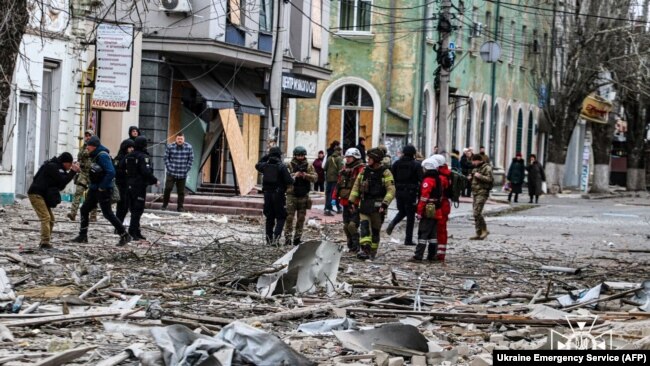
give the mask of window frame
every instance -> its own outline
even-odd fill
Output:
[[[373,8],[372,7],[373,0],[342,0],[339,2],[338,23],[338,28],[337,33],[346,34],[372,34],[372,12],[368,9],[369,15],[368,24],[365,26],[369,29],[365,30],[359,30],[360,25],[358,24],[360,7],[359,5],[362,3],[369,3],[369,9]],[[353,3],[352,23],[350,26],[349,24],[343,25],[342,14],[344,3]]]

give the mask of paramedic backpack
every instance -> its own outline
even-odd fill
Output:
[[[447,196],[454,204],[455,209],[459,207],[460,198],[464,190],[465,190],[469,183],[468,179],[460,173],[452,169],[449,179],[449,185],[448,189]]]

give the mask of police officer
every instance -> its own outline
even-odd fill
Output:
[[[130,224],[128,232],[134,240],[146,240],[140,230],[140,219],[144,211],[146,198],[146,190],[148,185],[154,184],[159,185],[159,181],[153,174],[153,167],[150,156],[146,150],[147,141],[144,136],[137,136],[134,141],[134,150],[125,156],[120,165],[124,167],[126,175],[127,190],[129,209],[131,213]]]
[[[282,154],[279,147],[272,147],[267,155],[264,155],[259,162],[255,165],[257,171],[263,174],[262,185],[264,196],[264,203],[263,212],[266,218],[265,229],[266,243],[276,245],[282,233],[287,215],[285,194],[287,187],[293,184],[294,180],[291,176],[287,167],[282,161]]]
[[[118,153],[113,160],[116,172],[115,179],[115,183],[119,193],[119,200],[116,207],[116,217],[122,222],[123,222],[129,209],[128,195],[127,190],[128,188],[126,172],[126,165],[121,163],[125,157],[133,151],[135,147],[134,139],[126,138],[128,139],[123,140],[120,146]]]
[[[367,152],[368,163],[364,169],[359,175],[355,181],[350,197],[350,202],[354,204],[351,208],[353,212],[359,209],[360,219],[360,251],[356,257],[363,260],[368,259],[374,259],[378,250],[380,239],[380,230],[388,208],[394,197],[395,193],[395,187],[393,177],[389,169],[382,165],[382,161],[384,154],[380,149],[374,148]]]
[[[317,180],[318,176],[312,165],[307,161],[306,156],[307,152],[305,148],[301,146],[296,146],[293,151],[293,157],[289,165],[289,170],[294,181],[293,185],[289,186],[286,194],[287,204],[287,216],[285,228],[285,245],[299,245],[301,241],[304,224],[306,216],[306,211],[311,207],[309,195],[311,184]],[[295,233],[293,223],[294,215],[297,215]]]
[[[357,177],[363,169],[364,165],[361,159],[361,152],[356,148],[349,148],[345,153],[345,165],[339,174],[337,184],[333,192],[331,197],[326,197],[326,200],[331,198],[333,207],[338,201],[343,207],[343,217],[344,231],[346,235],[348,248],[351,253],[359,253],[359,229],[360,220],[358,210],[351,212],[349,198],[355,181]]]
[[[415,159],[416,148],[410,144],[403,147],[401,158],[392,164],[392,172],[395,182],[398,213],[389,224],[386,231],[389,236],[397,224],[405,218],[407,221],[406,230],[405,245],[415,245],[412,240],[415,221],[416,207],[418,196],[419,187],[422,180],[422,170],[421,163]]]

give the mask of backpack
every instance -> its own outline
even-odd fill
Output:
[[[92,163],[89,170],[89,179],[91,183],[96,184],[100,183],[103,179],[106,173],[102,167],[96,162],[98,158],[101,154],[105,154],[107,155],[109,154],[104,151],[102,151],[93,158]]]
[[[446,196],[454,203],[454,207],[457,208],[459,207],[460,198],[463,192],[467,187],[469,183],[468,179],[464,175],[452,169],[449,179],[449,185]]]
[[[279,163],[275,164],[267,163],[263,169],[263,185],[270,186],[275,186],[279,183],[280,169],[281,167]]]

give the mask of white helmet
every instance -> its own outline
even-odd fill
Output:
[[[438,162],[433,157],[429,157],[422,162],[422,166],[424,170],[437,170],[439,166]]]
[[[354,148],[349,148],[345,153],[345,157],[353,157],[357,159],[361,159],[361,155],[360,151],[356,148],[352,147]]]
[[[446,164],[446,160],[444,156],[440,154],[436,154],[431,157],[431,158],[435,160],[438,164],[438,166],[442,166]]]

